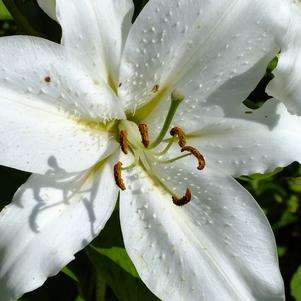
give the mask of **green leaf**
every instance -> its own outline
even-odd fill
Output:
[[[132,262],[128,256],[125,249],[123,248],[118,247],[106,248],[96,248],[92,246],[90,247],[100,254],[105,256],[111,260],[122,268],[127,272],[133,276],[137,278],[139,278],[138,274]]]
[[[75,281],[78,282],[79,280],[75,273],[67,266],[66,267],[62,269],[62,272],[68,276]]]
[[[122,301],[129,301],[127,300],[136,301],[149,301],[158,300],[147,288],[141,280],[128,273],[116,263],[107,257],[102,255],[93,248],[88,248],[86,251],[89,257],[95,268],[96,274],[99,277],[104,279],[106,283],[110,286],[117,298]]]
[[[281,257],[285,255],[287,251],[287,247],[285,246],[277,246],[277,252],[279,257]]]
[[[291,285],[290,283],[291,288],[291,292],[292,296],[297,300],[295,301],[301,301],[301,266],[300,266],[297,271],[294,275],[291,281]]]
[[[12,18],[12,17],[4,4],[2,0],[0,0],[0,20],[11,20]]]
[[[264,180],[269,178],[281,172],[284,169],[281,167],[276,168],[276,169],[269,173],[262,174],[258,173],[248,176],[242,176],[238,179],[245,181],[250,181],[250,182],[255,180],[258,181]]]
[[[86,250],[87,254],[95,269],[96,275],[96,281],[105,282],[112,290],[118,299],[122,301],[141,301],[139,300],[147,301],[158,300],[147,288],[140,279],[133,264],[128,256],[124,247],[119,218],[119,213],[116,209],[100,234]]]

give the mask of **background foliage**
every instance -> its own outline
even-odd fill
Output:
[[[119,300],[126,301],[145,300],[145,301],[158,299],[148,290],[140,279],[124,248],[117,211],[115,211],[102,233],[91,245],[76,255],[76,259],[65,268],[55,277],[48,279],[44,286],[33,292],[25,295],[21,301],[46,301],[50,300],[63,301],[108,301]],[[269,175],[260,175],[244,176],[238,179],[253,195],[265,212],[273,228],[277,242],[281,270],[285,282],[287,299],[301,301],[301,168],[296,162],[285,168],[279,168]],[[60,27],[42,11],[34,0],[0,0],[0,36],[16,34],[27,34],[39,36],[59,42],[61,34]],[[0,166],[0,209],[11,200],[14,193],[21,184],[25,182],[29,174]],[[272,71],[278,62],[276,58],[270,65],[265,76],[258,86],[245,102],[248,107],[257,108],[268,98],[264,91],[266,85],[272,77]],[[135,18],[148,0],[136,0]]]

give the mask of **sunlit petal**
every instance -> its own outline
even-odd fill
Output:
[[[69,172],[82,170],[88,168],[100,159],[104,153],[109,152],[114,148],[114,142],[109,140],[110,134],[100,123],[114,117],[123,117],[123,113],[110,90],[104,83],[94,84],[91,78],[85,73],[85,69],[60,45],[36,38],[20,37],[9,37],[0,39],[1,52],[0,57],[1,72],[0,99],[1,108],[0,113],[0,164],[36,173],[45,173],[51,166],[51,160],[55,160],[59,167]],[[77,160],[73,161],[75,155]]]
[[[255,68],[250,81],[244,82],[243,89],[245,95],[251,92],[264,73],[265,65],[277,52],[279,48],[275,43],[273,36],[274,31],[282,32],[287,22],[287,6],[281,1],[235,1],[225,0],[216,2],[191,0],[187,1],[166,1],[154,0],[149,2],[135,22],[130,32],[126,45],[121,65],[120,94],[128,110],[133,111],[140,106],[153,99],[153,104],[164,98],[164,93],[175,88],[179,89],[189,101],[186,105],[191,107],[197,104],[209,102],[210,95],[227,82]],[[235,89],[241,90],[241,81],[234,81]],[[273,18],[275,10],[278,10],[277,19]],[[224,99],[220,99],[220,105],[225,104]],[[253,66],[261,60],[261,65]]]
[[[95,77],[101,78],[111,85],[115,89],[117,89],[118,83],[119,66],[121,53],[123,49],[124,43],[131,25],[131,21],[133,10],[133,5],[132,0],[105,0],[99,1],[91,0],[81,1],[79,5],[78,0],[57,0],[57,17],[63,29],[63,37],[62,44],[73,50],[78,50],[81,58]]]
[[[282,46],[277,67],[274,71],[275,78],[270,83],[267,88],[267,93],[285,103],[291,113],[301,115],[301,90],[300,86],[301,78],[301,54],[300,50],[301,44],[301,4],[294,0],[291,9],[291,18],[289,27],[287,32],[282,39]]]
[[[269,101],[258,110],[252,110],[246,107],[242,107],[238,112],[233,111],[233,118],[227,118],[223,117],[220,110],[214,107],[211,111],[205,110],[201,115],[195,112],[184,114],[183,119],[186,122],[179,123],[187,134],[188,144],[195,146],[200,150],[206,159],[206,161],[227,173],[233,176],[256,173],[264,173],[269,172],[280,166],[284,167],[295,161],[301,162],[301,144],[299,139],[301,126],[301,117],[289,114],[284,105],[274,99]]]
[[[39,5],[52,19],[56,20],[56,10],[55,6],[56,4],[56,0],[37,0],[37,1]]]
[[[181,207],[174,205],[170,194],[159,185],[155,185],[149,177],[143,170],[138,169],[127,175],[125,180],[128,185],[128,190],[121,194],[120,206],[122,230],[127,251],[134,263],[140,276],[149,288],[153,292],[162,300],[229,300],[233,301],[250,300],[284,300],[283,284],[279,271],[274,238],[268,222],[250,194],[231,178],[217,171],[206,168],[201,172],[194,169],[194,162],[188,161],[182,164],[173,164],[164,168],[154,167],[159,178],[175,193],[181,195],[185,192],[187,185],[191,187],[193,196],[191,202]]]
[[[113,211],[117,197],[117,189],[113,182],[113,165],[109,162],[104,162],[102,166],[98,166],[94,169],[80,174],[66,174],[56,170],[44,176],[33,176],[17,191],[12,204],[3,209],[0,214],[0,230],[1,234],[0,247],[0,301],[15,300],[25,293],[41,286],[47,277],[57,274],[61,268],[74,259],[74,254],[90,243],[92,239],[98,235]]]

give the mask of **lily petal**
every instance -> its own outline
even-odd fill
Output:
[[[100,1],[90,0],[82,1],[79,6],[78,0],[56,0],[57,12],[57,17],[63,29],[63,37],[62,44],[73,50],[78,50],[82,60],[84,59],[85,63],[95,77],[101,78],[111,85],[115,91],[118,86],[118,80],[120,59],[124,44],[126,38],[131,25],[131,20],[133,12],[133,5],[132,0],[104,0]]]
[[[187,99],[192,100],[187,105],[192,106],[198,103],[205,103],[209,96],[228,81],[243,74],[254,67],[258,61],[268,62],[277,52],[279,48],[275,43],[272,32],[283,32],[287,21],[287,6],[281,1],[235,1],[225,0],[216,2],[191,0],[187,1],[166,1],[155,0],[149,1],[131,29],[124,51],[121,67],[121,87],[119,93],[123,99],[128,110],[134,111],[151,100],[154,104],[164,98],[165,93],[177,87]],[[259,82],[264,72],[264,66],[258,65],[253,79],[247,88],[250,93],[254,88],[254,82]],[[276,21],[273,16],[275,10],[279,11]],[[240,81],[236,81],[236,88],[240,89]]]
[[[91,170],[80,174],[71,174],[51,172],[44,176],[33,175],[17,192],[12,203],[3,209],[0,214],[0,230],[1,234],[0,249],[0,301],[16,300],[26,292],[33,290],[42,285],[46,278],[57,274],[61,268],[74,259],[74,254],[86,246],[92,239],[98,235],[113,211],[117,199],[118,191],[114,183],[112,163],[107,161]]]
[[[60,45],[36,38],[20,37],[9,37],[0,39],[1,52],[0,56],[1,74],[0,96],[1,100],[0,121],[1,126],[0,133],[0,164],[35,173],[44,173],[51,167],[50,160],[55,159],[59,167],[69,172],[80,171],[88,168],[98,161],[104,154],[115,148],[115,142],[109,142],[109,134],[103,127],[92,121],[97,118],[104,120],[110,116],[123,117],[123,113],[105,84],[97,85],[85,74],[85,70]],[[73,161],[75,155],[77,160]]]
[[[288,108],[291,113],[301,115],[301,90],[300,86],[301,76],[301,55],[300,51],[301,43],[301,4],[297,1],[292,1],[291,10],[291,18],[288,30],[282,41],[281,53],[279,56],[279,61],[277,67],[273,72],[275,76],[273,80],[269,84],[267,88],[267,93],[272,96],[282,101]]]
[[[169,186],[172,191],[182,195],[185,191],[188,184],[192,189],[192,199],[190,203],[180,207],[173,204],[171,195],[155,184],[142,169],[134,171],[126,176],[126,181],[130,183],[127,190],[121,195],[120,206],[121,223],[126,249],[142,279],[152,292],[156,294],[161,300],[207,300],[226,301],[284,300],[283,284],[278,266],[275,243],[269,223],[251,195],[232,178],[217,171],[206,168],[201,172],[195,169],[194,162],[176,163],[165,169],[157,167],[158,174],[164,184]]]
[[[57,20],[56,17],[56,0],[37,0],[37,1],[39,5],[45,12],[50,17],[55,20]]]
[[[187,144],[197,147],[202,153],[206,159],[206,162],[218,167],[234,177],[244,175],[255,173],[264,173],[269,172],[280,166],[286,166],[295,161],[301,162],[301,144],[298,143],[300,134],[301,124],[301,117],[292,115],[289,113],[284,105],[273,99],[264,104],[259,110],[251,110],[242,106],[240,112],[236,114],[236,118],[213,117],[215,111],[217,116],[218,109],[210,111],[204,109],[205,117],[193,112],[183,117],[186,122],[179,125],[186,131],[188,139]],[[199,128],[193,132],[192,128]]]

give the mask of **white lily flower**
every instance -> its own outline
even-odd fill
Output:
[[[301,90],[300,86],[301,76],[301,56],[300,52],[301,42],[301,2],[298,0],[288,0],[286,1],[290,8],[290,20],[287,32],[282,36],[281,43],[281,52],[279,56],[279,61],[277,67],[274,71],[275,78],[270,83],[267,88],[267,93],[284,102],[288,108],[289,111],[294,114],[301,115]]]
[[[300,118],[288,114],[284,106],[274,101],[267,103],[260,111],[251,111],[243,107],[236,109],[233,105],[250,93],[263,74],[265,66],[278,50],[270,30],[282,25],[267,17],[271,9],[282,10],[282,1],[195,1],[150,1],[131,28],[129,23],[133,5],[130,0],[83,1],[79,7],[76,0],[56,0],[56,15],[63,28],[62,46],[38,38],[12,37],[0,39],[0,64],[2,69],[0,91],[2,105],[0,113],[0,164],[35,173],[17,192],[12,203],[3,209],[0,215],[0,301],[13,300],[43,284],[47,277],[54,275],[98,234],[114,209],[119,187],[123,190],[120,197],[120,218],[126,249],[146,285],[162,300],[284,300],[284,294],[273,235],[267,220],[251,195],[231,177],[237,175],[268,171],[301,159],[301,146],[296,142],[301,124]],[[130,29],[124,52],[123,44]]]

